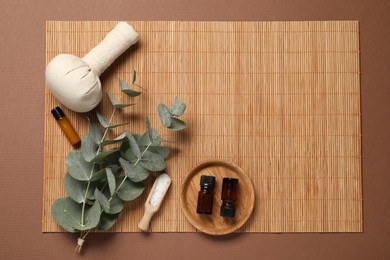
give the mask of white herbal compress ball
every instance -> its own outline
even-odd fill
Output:
[[[97,106],[100,102],[102,98],[102,93],[101,84],[99,77],[116,59],[132,45],[138,41],[138,33],[127,22],[119,22],[116,26],[100,43],[81,59],[73,55],[67,54],[61,54],[53,58],[46,67],[46,81],[52,93],[63,105],[76,112],[88,112]]]

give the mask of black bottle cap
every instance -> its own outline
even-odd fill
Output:
[[[64,113],[61,108],[57,106],[56,108],[55,106],[55,108],[51,110],[51,112],[56,120],[59,120],[65,116]]]
[[[225,217],[234,217],[235,215],[235,207],[223,206],[221,206],[220,211],[220,216]]]
[[[214,187],[215,183],[215,177],[213,176],[202,175],[200,181],[200,185],[207,185],[211,187]]]
[[[238,183],[238,179],[234,178],[223,178],[223,183],[229,183],[234,184]]]

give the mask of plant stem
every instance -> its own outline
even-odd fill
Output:
[[[85,208],[87,197],[88,194],[91,181],[89,180],[88,181],[85,194],[84,195],[82,207],[81,218],[81,226],[84,226],[84,218]],[[101,147],[100,142],[101,144],[104,140],[109,128],[106,128],[104,133],[99,143],[98,149],[95,155],[95,156],[99,154],[101,151]],[[116,110],[115,106],[109,120],[109,125],[110,125]],[[93,163],[89,178],[90,179],[91,179],[95,167],[95,163]]]

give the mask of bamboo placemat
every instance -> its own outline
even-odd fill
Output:
[[[179,206],[179,187],[184,177],[195,164],[207,159],[225,159],[237,164],[249,175],[255,187],[256,201],[253,215],[240,231],[247,232],[361,232],[363,228],[362,207],[359,40],[358,21],[299,22],[130,22],[140,34],[139,44],[119,58],[101,77],[103,88],[119,98],[118,78],[131,82],[132,69],[137,69],[138,81],[148,89],[136,100],[137,105],[126,110],[115,119],[119,122],[130,118],[129,132],[143,133],[145,116],[151,117],[152,125],[160,130],[165,138],[177,140],[177,144],[170,146],[174,151],[167,164],[167,172],[172,177],[173,183],[162,207],[152,220],[152,232],[196,232],[185,218]],[[42,230],[46,232],[62,231],[52,218],[49,208],[55,199],[66,196],[63,187],[63,178],[66,171],[64,159],[71,148],[49,111],[59,104],[45,87],[45,127],[43,221]],[[48,21],[46,29],[46,63],[59,53],[69,53],[82,57],[92,48],[115,26],[116,22],[68,22]],[[170,105],[176,95],[189,106],[183,118],[188,124],[188,129],[180,134],[164,131],[158,119],[157,106],[161,101]],[[152,178],[147,182],[148,188],[140,199],[128,204],[112,231],[119,232],[137,232],[137,224],[143,213],[143,205],[152,182]],[[77,114],[65,109],[67,115],[82,136],[87,132],[86,115],[94,119],[94,114]],[[99,108],[107,116],[112,112],[106,96]]]

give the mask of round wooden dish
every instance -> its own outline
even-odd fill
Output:
[[[230,162],[218,160],[209,160],[201,163],[194,167],[186,177],[181,188],[180,201],[182,209],[189,222],[199,230],[210,235],[225,235],[233,232],[242,226],[251,215],[254,205],[254,191],[253,186],[248,176],[236,165]],[[237,195],[235,218],[225,218],[220,216],[222,181],[224,177],[235,178],[239,179]],[[200,179],[201,175],[208,175],[215,176],[216,180],[214,190],[213,215],[204,215],[196,213],[198,193],[200,189]]]

